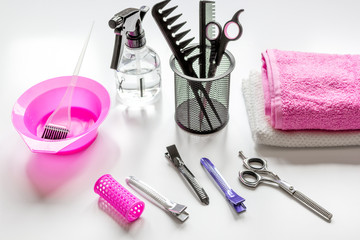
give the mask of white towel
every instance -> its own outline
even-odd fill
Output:
[[[242,90],[245,102],[250,127],[253,138],[256,143],[267,145],[287,147],[319,147],[342,146],[349,146],[360,145],[360,131],[324,131],[318,130],[306,131],[302,130],[288,131],[277,130],[272,127],[268,118],[265,114],[264,105],[264,95],[262,87],[262,80],[260,72],[251,72],[249,78],[243,80],[242,85]]]

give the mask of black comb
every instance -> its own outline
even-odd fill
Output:
[[[182,14],[167,18],[177,7],[177,6],[164,10],[162,9],[172,0],[165,0],[154,5],[152,9],[152,15],[170,47],[172,52],[180,66],[184,74],[191,77],[198,78],[196,73],[193,68],[193,63],[200,57],[201,53],[188,57],[198,46],[193,46],[187,47],[194,38],[187,39],[180,42],[180,40],[191,30],[187,30],[180,33],[176,34],[178,30],[186,24],[186,22],[184,22],[171,26]],[[212,131],[213,127],[210,120],[205,108],[207,101],[218,120],[222,125],[222,122],[208,93],[204,87],[201,83],[194,83],[194,81],[188,81],[190,87],[193,92],[200,109],[204,116]],[[206,101],[202,101],[199,92],[202,92]]]
[[[190,57],[187,57],[198,47],[196,46],[186,48],[194,38],[187,39],[180,42],[190,30],[187,30],[180,33],[176,34],[177,31],[187,23],[183,22],[172,26],[173,23],[180,18],[181,14],[176,15],[172,17],[167,17],[178,7],[175,6],[165,10],[161,10],[171,1],[169,0],[165,0],[154,5],[152,9],[152,15],[160,29],[173,53],[179,64],[184,74],[188,76],[197,78],[197,75],[194,70],[192,66],[194,61],[199,58],[200,54]]]
[[[207,45],[210,45],[210,42],[207,40],[206,35],[206,25],[210,22],[215,21],[215,1],[208,1],[202,0],[200,1],[199,2],[199,46],[201,55],[199,59],[200,71],[199,76],[200,74],[200,78],[206,78],[206,56],[207,58],[206,51]],[[213,27],[210,30],[210,37],[214,37]]]

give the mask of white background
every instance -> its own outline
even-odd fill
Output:
[[[0,104],[1,108],[0,133],[0,239],[162,239],[166,238],[179,239],[191,238],[212,239],[227,238],[250,239],[341,239],[359,239],[360,189],[360,163],[358,147],[290,149],[255,145],[252,139],[241,92],[241,81],[248,76],[251,70],[261,70],[261,52],[269,48],[314,52],[350,54],[360,54],[360,18],[358,1],[352,0],[335,1],[331,0],[303,1],[272,0],[234,1],[228,0],[216,1],[216,20],[223,24],[240,8],[246,9],[240,18],[245,32],[239,41],[229,43],[228,48],[236,58],[236,66],[231,76],[230,111],[230,123],[219,132],[208,135],[194,135],[181,130],[174,121],[174,92],[173,75],[168,62],[171,52],[149,12],[145,18],[144,25],[148,44],[160,55],[162,63],[162,97],[156,104],[145,109],[129,109],[115,102],[115,80],[113,72],[109,67],[112,55],[114,35],[106,23],[116,13],[128,7],[153,6],[157,1],[102,1],[0,0]],[[18,97],[31,86],[49,78],[72,74],[88,31],[93,20],[95,25],[80,74],[98,81],[106,87],[112,98],[112,108],[107,118],[101,126],[97,140],[85,151],[65,156],[44,155],[31,153],[13,127],[10,116],[13,105]],[[125,177],[133,175],[146,182],[174,201],[187,205],[190,218],[183,224],[131,190],[147,204],[141,219],[129,225],[111,217],[98,207],[98,197],[93,191],[94,182],[104,173],[109,173],[127,188]],[[334,215],[331,223],[326,222],[276,187],[263,185],[254,190],[245,188],[238,180],[238,171],[244,167],[236,154],[242,149],[246,155],[267,158],[270,168],[311,198],[325,207]],[[210,205],[204,206],[197,199],[174,168],[164,156],[165,147],[175,143],[183,159],[210,196]],[[200,157],[209,157],[237,193],[246,199],[247,212],[237,215],[199,163]],[[198,42],[198,1],[173,0],[168,6],[180,5],[176,12],[183,13],[182,20],[187,21],[186,27],[193,29],[188,36],[196,36]]]

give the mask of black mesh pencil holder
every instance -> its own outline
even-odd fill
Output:
[[[230,74],[234,68],[235,64],[235,60],[233,56],[230,52],[226,51],[219,66],[217,68],[215,76],[211,78],[195,78],[184,75],[177,61],[174,56],[171,56],[170,61],[170,65],[174,73],[175,87],[175,119],[177,124],[183,129],[191,133],[206,134],[215,132],[226,126],[229,118],[229,104],[230,82]],[[198,60],[193,63],[193,68],[199,77],[199,65]],[[209,60],[206,58],[206,74],[209,67]],[[199,53],[199,49],[196,49],[191,55],[195,55]]]

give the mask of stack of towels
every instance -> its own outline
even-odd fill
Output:
[[[262,144],[291,147],[308,147],[333,146],[360,145],[360,55],[348,55],[326,54],[273,50],[268,50],[262,54],[263,64],[262,73],[255,72],[251,73],[249,78],[243,81],[243,93],[251,129],[255,142]]]

